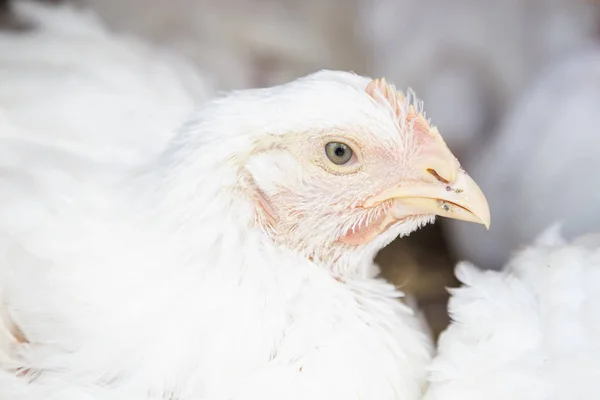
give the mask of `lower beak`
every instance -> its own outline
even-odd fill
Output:
[[[393,200],[392,216],[400,219],[408,215],[433,214],[450,218],[483,224],[488,230],[490,225],[490,210],[486,199],[480,188],[468,174],[461,170],[453,182],[446,185],[440,182],[416,184],[404,187],[395,188],[379,196],[369,199],[367,207],[389,200]]]

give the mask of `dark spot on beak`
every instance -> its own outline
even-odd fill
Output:
[[[448,184],[449,182],[449,181],[441,176],[433,169],[427,169],[427,172],[433,176],[439,181],[445,184]]]

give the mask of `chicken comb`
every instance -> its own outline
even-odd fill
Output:
[[[392,111],[397,118],[399,123],[402,128],[409,126],[414,133],[419,134],[427,134],[435,136],[440,135],[436,127],[432,127],[430,121],[426,118],[422,101],[418,100],[414,92],[410,88],[405,96],[394,87],[394,85],[388,83],[384,77],[379,79],[375,79],[367,84],[366,91],[371,97],[377,101],[390,107]]]

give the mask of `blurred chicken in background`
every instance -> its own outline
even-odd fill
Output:
[[[217,1],[206,0],[70,0],[86,4],[95,10],[115,29],[134,33],[152,41],[173,48],[188,57],[205,70],[216,75],[222,89],[226,90],[279,84],[322,68],[362,70],[363,58],[352,37],[355,14],[354,0],[290,0],[268,1],[232,0]]]
[[[358,36],[368,50],[368,71],[373,74],[387,76],[401,87],[412,86],[422,97],[450,147],[460,155],[477,150],[506,108],[543,66],[589,44],[594,38],[597,20],[593,4],[588,0],[505,0],[500,2],[491,0],[359,0]]]
[[[197,105],[215,94],[212,79],[166,49],[154,46],[134,38],[111,34],[92,12],[78,12],[67,6],[59,12],[49,8],[32,8],[31,4],[23,2],[19,18],[13,15],[11,26],[28,27],[11,35],[0,35],[0,122],[2,129],[0,136],[26,135],[29,140],[70,148],[86,158],[121,164],[136,164],[162,150],[174,130]],[[128,124],[129,132],[139,132],[144,134],[123,135],[124,123]],[[81,132],[89,133],[82,140]],[[102,118],[91,119],[99,115],[107,116]]]
[[[554,221],[562,223],[565,234],[571,238],[598,230],[600,223],[600,180],[597,176],[600,166],[600,137],[598,133],[600,120],[600,47],[582,51],[548,68],[532,87],[528,87],[513,107],[497,134],[480,152],[463,161],[463,166],[471,171],[488,197],[494,217],[492,229],[485,235],[464,225],[449,224],[447,237],[457,251],[459,257],[493,268],[499,268],[515,250],[534,239],[535,235]]]

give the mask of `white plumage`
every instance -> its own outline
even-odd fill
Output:
[[[550,221],[562,221],[566,235],[575,237],[597,229],[600,222],[600,180],[594,178],[594,171],[600,170],[600,160],[597,153],[600,142],[596,131],[600,121],[597,111],[600,106],[600,50],[594,47],[577,53],[545,70],[537,82],[514,104],[510,113],[493,139],[475,154],[465,158],[464,163],[481,185],[489,200],[495,221],[487,235],[447,220],[448,238],[460,257],[486,267],[499,268],[516,249],[531,242]]]
[[[11,122],[11,134],[0,137],[0,299],[2,303],[0,398],[13,400],[152,399],[346,399],[417,400],[421,396],[432,343],[411,309],[397,300],[403,295],[385,281],[373,277],[373,256],[398,235],[406,235],[439,215],[489,224],[489,212],[485,198],[423,115],[422,106],[411,93],[407,98],[385,82],[343,72],[323,71],[279,87],[237,92],[206,102],[176,129],[169,128],[194,98],[175,92],[183,105],[163,120],[129,118],[142,99],[149,119],[165,112],[159,93],[144,90],[158,77],[141,75],[127,87],[113,86],[112,77],[134,77],[120,74],[146,57],[151,65],[155,55],[137,51],[132,59],[118,52],[100,53],[112,38],[104,34],[92,43],[74,22],[89,18],[75,10],[46,8],[27,3],[20,11],[44,21],[38,38],[61,47],[80,40],[81,52],[89,46],[99,63],[75,63],[73,47],[52,54],[43,69],[43,48],[26,56],[4,57],[7,65],[23,60],[22,71],[32,64],[39,67],[12,84],[0,103],[5,120]],[[8,49],[27,43],[28,36],[2,35]],[[88,111],[75,129],[69,130],[75,107]],[[94,102],[117,87],[122,89],[113,101]],[[50,86],[65,90],[40,102]],[[109,136],[100,135],[106,120],[111,121]],[[48,128],[38,132],[37,114]],[[138,147],[139,141],[153,141],[149,148]],[[44,80],[36,86],[24,77]],[[17,65],[10,72],[17,78]]]
[[[0,31],[0,135],[26,135],[29,139],[73,148],[81,155],[121,163],[136,163],[162,149],[173,131],[196,106],[213,95],[212,81],[205,75],[201,75],[185,61],[163,49],[153,47],[134,39],[110,33],[93,14],[67,6],[45,6],[28,2],[16,2],[13,9],[19,18],[33,27],[27,31]]]
[[[546,232],[532,245],[516,254],[502,271],[482,271],[467,263],[459,264],[456,272],[464,287],[452,290],[449,308],[453,321],[440,338],[438,353],[431,366],[430,386],[425,400],[465,400],[494,399],[535,400],[567,399],[590,400],[597,399],[600,392],[600,313],[598,306],[600,299],[600,236],[596,235],[581,237],[570,242],[563,238],[558,228],[554,227]]]

